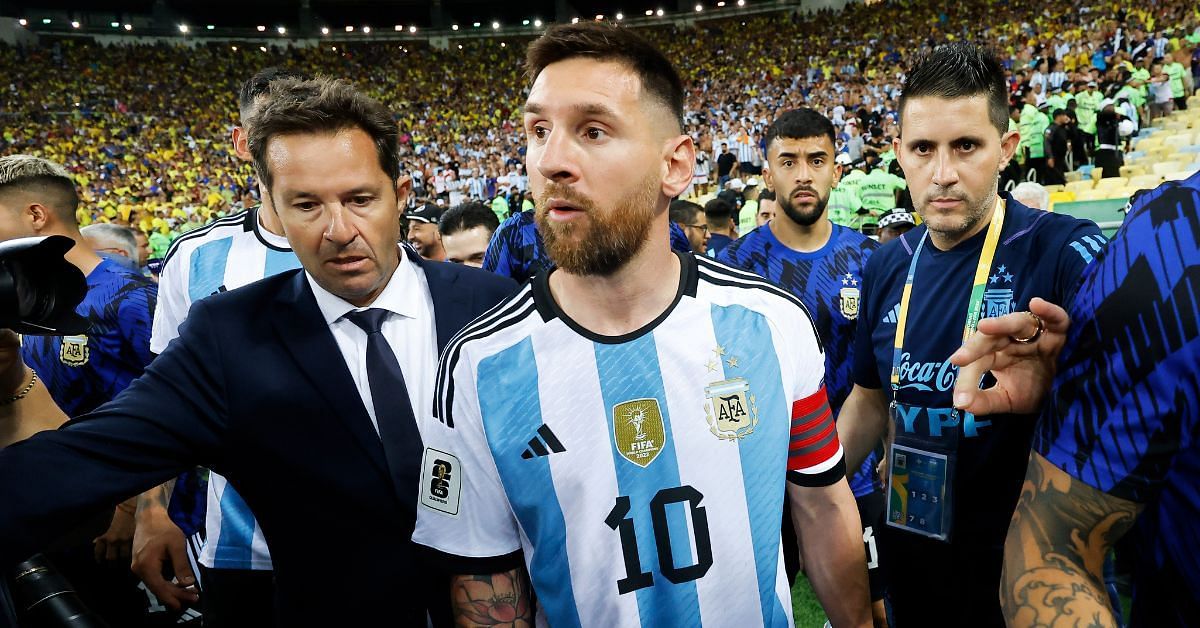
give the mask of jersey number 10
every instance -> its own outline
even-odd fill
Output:
[[[659,490],[650,503],[651,521],[661,574],[671,582],[677,584],[694,580],[704,576],[712,565],[712,552],[710,535],[705,508],[698,506],[704,496],[690,485]],[[642,570],[639,554],[634,519],[630,516],[631,504],[629,496],[619,496],[605,521],[610,528],[619,532],[627,577],[617,580],[618,590],[621,594],[652,586],[654,582],[653,573]],[[666,505],[685,502],[689,507],[697,555],[695,563],[689,566],[677,567],[672,559],[672,542],[688,543],[688,538],[672,539],[668,525]]]

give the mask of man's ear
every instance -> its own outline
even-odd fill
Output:
[[[27,219],[33,231],[39,233],[46,228],[47,224],[52,220],[51,213],[53,210],[39,203],[33,203],[25,207],[23,218]]]
[[[232,131],[232,143],[234,147],[235,153],[239,159],[246,161],[253,161],[248,146],[248,134],[242,126],[235,126]]]
[[[665,148],[665,152],[663,184],[663,194],[669,198],[675,198],[688,188],[692,181],[695,164],[695,147],[692,138],[686,135],[680,135],[669,139]]]

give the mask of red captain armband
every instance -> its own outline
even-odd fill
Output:
[[[795,401],[792,406],[789,450],[787,467],[789,471],[809,471],[829,467],[832,460],[840,457],[840,443],[824,385],[811,396]]]

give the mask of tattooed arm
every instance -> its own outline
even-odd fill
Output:
[[[1103,581],[1103,564],[1109,548],[1131,528],[1141,508],[1138,504],[1108,495],[1073,478],[1038,454],[1033,453],[1006,541],[1000,598],[1008,626],[1044,626],[1059,625],[1066,621],[1072,625],[1117,626]]]
[[[172,479],[139,495],[137,501],[133,539],[131,570],[159,600],[173,610],[179,610],[198,601],[198,594],[190,587],[196,583],[186,552],[186,540],[183,533],[168,515],[168,505],[176,481]],[[174,575],[174,581],[163,575],[166,568]]]
[[[464,627],[503,626],[515,628],[531,628],[534,624],[534,613],[527,573],[523,566],[506,572],[489,575],[454,576],[451,581],[452,606],[456,626]]]

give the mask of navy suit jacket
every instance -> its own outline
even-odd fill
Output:
[[[450,600],[448,589],[434,590],[427,566],[419,564],[409,545],[415,518],[416,487],[394,487],[382,446],[333,337],[318,308],[303,271],[297,269],[194,303],[179,335],[142,375],[111,402],[54,430],[0,450],[0,567],[8,569],[42,548],[84,516],[153,487],[196,465],[207,466],[227,477],[256,515],[271,551],[275,569],[277,618],[281,625],[373,625],[381,620],[394,626],[424,625],[425,604]],[[454,264],[417,260],[426,275],[434,306],[439,352],[463,326],[509,295],[517,285],[509,279]],[[415,407],[418,417],[432,409]]]

